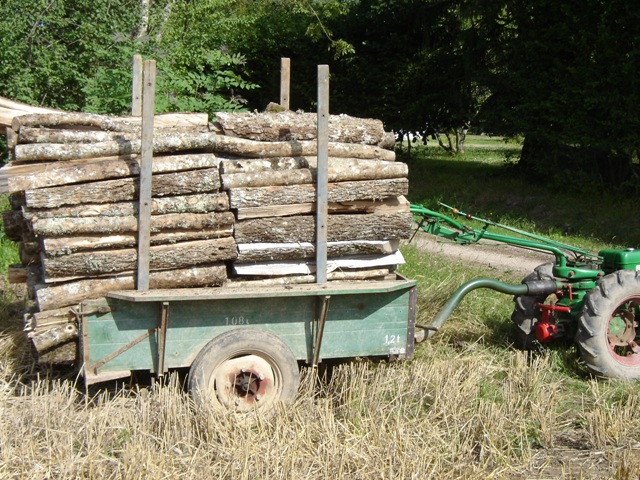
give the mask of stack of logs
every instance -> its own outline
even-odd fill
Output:
[[[205,114],[177,114],[155,117],[149,288],[210,287],[250,282],[260,284],[315,282],[315,227],[316,115],[290,112],[273,113],[217,114],[218,124],[209,124]],[[111,291],[136,288],[140,134],[140,121],[136,118],[69,113],[16,116],[6,134],[13,160],[0,171],[0,184],[10,195],[11,210],[3,212],[6,235],[19,243],[22,265],[10,268],[9,281],[26,283],[35,304],[34,311],[26,316],[26,324],[43,361],[55,362],[76,356],[57,350],[76,334],[74,309],[83,299],[100,297]],[[391,274],[402,259],[397,249],[399,240],[409,236],[411,219],[404,196],[408,190],[407,165],[393,162],[393,136],[384,132],[381,121],[342,116],[330,116],[328,256],[329,280],[379,279]]]

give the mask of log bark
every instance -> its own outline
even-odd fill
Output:
[[[291,111],[284,112],[242,113],[216,112],[216,118],[226,135],[267,142],[301,140],[313,140],[317,138],[317,113],[298,113]],[[385,133],[381,120],[356,118],[345,115],[330,115],[328,121],[328,131],[329,141],[335,142],[377,145],[382,141]]]
[[[328,241],[379,240],[409,238],[412,216],[408,213],[390,214],[336,215],[328,215]],[[278,217],[259,219],[245,220],[237,222],[235,237],[238,244],[247,243],[272,243],[313,242],[315,237],[315,218],[311,216],[295,216],[293,217]]]
[[[50,283],[66,278],[75,277],[86,277],[132,271],[137,267],[137,249],[119,249],[117,250],[103,250],[84,253],[74,253],[69,255],[44,258],[42,263],[45,282]],[[195,241],[166,245],[154,246],[150,247],[150,270],[160,270],[190,267],[201,264],[235,259],[237,255],[236,242],[231,236],[219,239]]]
[[[316,198],[315,184],[304,184],[301,185],[238,188],[229,190],[230,208],[236,208],[259,207],[275,205],[289,205],[303,203],[314,203]],[[408,180],[404,178],[396,179],[330,183],[328,187],[328,201],[336,203],[363,200],[380,200],[390,197],[402,196],[408,194]]]
[[[315,141],[291,142],[260,142],[210,133],[182,134],[162,139],[154,139],[153,154],[191,150],[205,150],[244,157],[259,158],[298,156],[312,156],[317,154],[317,145]],[[65,160],[122,155],[140,154],[140,140],[130,141],[115,141],[86,144],[53,144],[49,143],[17,145],[14,150],[15,162]],[[329,143],[329,155],[337,157],[351,157],[367,159],[377,159],[391,161],[395,160],[395,153],[375,146],[341,143]]]
[[[88,203],[109,203],[132,200],[138,197],[139,180],[135,178],[125,178],[121,179],[66,186],[60,186],[43,189],[29,190],[25,192],[25,203],[30,208],[52,208],[64,205],[74,205]],[[154,175],[153,179],[152,190],[152,196],[185,195],[217,191],[220,187],[219,173],[217,168]]]
[[[249,288],[257,286],[282,285],[299,284],[308,284],[315,283],[316,279],[315,275],[295,275],[272,278],[256,278],[249,280],[245,278],[239,279],[233,278],[229,279],[228,284],[234,288],[245,287]],[[391,269],[384,269],[379,268],[375,269],[368,269],[355,271],[341,272],[329,272],[327,275],[327,280],[332,281],[344,281],[375,280],[382,279],[391,274]]]
[[[32,336],[31,339],[36,349],[39,353],[49,350],[54,347],[78,338],[78,327],[73,323],[68,323],[63,325],[59,325],[38,333]]]
[[[66,255],[76,252],[117,248],[133,247],[137,245],[138,239],[137,234],[123,234],[119,235],[67,237],[53,238],[46,238],[42,240],[42,248],[47,256]],[[233,235],[233,225],[228,225],[219,228],[190,231],[166,231],[152,234],[150,239],[151,245],[173,244],[175,243],[228,237]]]
[[[0,173],[7,176],[7,190],[11,192],[84,182],[138,176],[140,172],[140,165],[138,155],[131,156],[109,157],[62,161],[53,163],[35,164],[22,165],[11,165],[9,169],[5,166]],[[214,154],[188,154],[182,155],[155,156],[151,167],[153,173],[165,173],[207,168],[218,167],[219,161]]]
[[[63,365],[72,365],[77,362],[77,353],[78,345],[77,341],[71,341],[59,345],[47,351],[38,354],[38,364]]]
[[[205,194],[189,195],[171,197],[159,197],[152,200],[151,215],[158,215],[178,213],[198,213],[221,212],[229,210],[229,202],[227,193],[209,193]],[[74,206],[46,209],[33,209],[25,208],[23,215],[26,220],[34,222],[41,218],[64,217],[105,217],[138,216],[138,202],[120,202],[118,203],[92,204],[82,204]]]
[[[63,325],[78,320],[70,308],[60,308],[58,309],[50,310],[39,312],[27,313],[24,318],[24,331],[29,332],[28,336],[32,336],[37,333],[59,325]]]
[[[52,129],[46,128],[22,127],[18,135],[18,144],[48,143],[55,144],[78,143],[92,143],[116,141],[117,142],[138,140],[140,132],[117,132],[97,130]],[[195,133],[206,131],[206,127],[181,127],[159,128],[154,128],[154,138],[160,139],[164,137],[179,135],[186,133]]]
[[[264,171],[251,173],[222,174],[223,189],[228,190],[235,188],[289,185],[315,183],[316,169],[298,169],[294,170],[286,170]],[[328,168],[328,182],[336,182],[370,180],[400,178],[405,178],[408,174],[408,166],[403,163],[380,161],[371,161],[366,164],[352,165],[330,164]]]
[[[110,234],[138,232],[138,218],[134,216],[96,217],[82,218],[60,217],[38,219],[32,223],[33,232],[37,235],[51,237],[72,236],[82,234]],[[152,234],[168,230],[197,230],[218,228],[233,225],[235,216],[230,212],[221,213],[187,214],[182,213],[150,216],[150,230]]]
[[[42,285],[36,290],[37,306],[44,311],[58,309],[66,306],[77,305],[86,299],[97,298],[104,296],[111,291],[130,290],[135,289],[135,276],[131,274],[114,277],[87,279],[54,286]],[[214,264],[201,266],[156,272],[151,272],[149,276],[149,285],[151,289],[209,287],[223,285],[227,277],[225,264]],[[37,325],[41,322],[36,315],[33,322]]]
[[[315,247],[313,243],[304,243],[274,244],[275,243],[254,244],[238,244],[238,257],[234,263],[237,264],[278,260],[297,260],[315,257]],[[376,255],[393,253],[398,249],[399,241],[395,240],[389,241],[378,241],[328,242],[327,247],[327,252],[329,257],[338,257],[350,255],[358,255],[365,254]]]
[[[328,207],[329,213],[390,213],[409,212],[409,202],[402,196],[396,197],[389,197],[380,201],[368,200],[360,200],[349,202],[329,202]],[[236,216],[238,220],[269,217],[300,215],[312,213],[316,211],[316,203],[305,203],[303,204],[278,205],[259,207],[239,208],[236,212]]]
[[[317,154],[317,141],[269,142],[259,142],[226,136],[218,136],[212,149],[217,153],[233,155],[241,157],[262,158],[308,156],[313,156]],[[395,161],[395,152],[374,146],[330,142],[328,149],[329,156],[347,158],[376,159],[390,161]]]
[[[14,131],[19,132],[22,127],[35,127],[80,126],[92,127],[98,129],[118,132],[137,131],[141,128],[141,117],[115,117],[85,113],[74,113],[49,110],[47,113],[37,113],[15,116],[12,121],[11,125]],[[154,126],[159,127],[178,127],[197,126],[206,127],[208,123],[208,115],[204,113],[168,113],[154,116]]]
[[[227,174],[261,172],[267,170],[287,170],[303,168],[309,168],[309,163],[306,157],[276,157],[267,159],[233,159],[221,158],[220,168],[222,173]]]

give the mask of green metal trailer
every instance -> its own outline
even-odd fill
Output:
[[[271,407],[276,402],[291,402],[297,393],[299,364],[316,365],[324,359],[376,356],[412,359],[416,311],[416,283],[398,276],[395,280],[374,281],[357,283],[333,282],[322,284],[267,286],[248,288],[221,287],[215,288],[111,292],[106,298],[83,301],[78,312],[80,332],[80,352],[86,384],[128,376],[134,370],[148,370],[160,376],[172,368],[190,367],[189,388],[195,399],[237,411]]]

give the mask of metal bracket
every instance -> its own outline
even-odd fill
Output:
[[[318,296],[319,306],[319,311],[315,345],[313,353],[313,357],[312,366],[317,367],[320,357],[320,350],[321,348],[328,310],[329,299],[332,297],[328,296]]]

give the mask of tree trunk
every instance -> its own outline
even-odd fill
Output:
[[[411,214],[405,213],[390,214],[336,215],[330,215],[328,223],[328,241],[381,240],[409,238],[412,219]],[[311,242],[315,241],[315,218],[311,216],[296,216],[294,217],[276,217],[260,219],[245,220],[237,222],[235,237],[238,244],[247,243],[274,243]]]
[[[245,278],[239,279],[229,279],[228,284],[235,288],[245,287],[248,288],[259,286],[301,284],[308,284],[315,283],[316,279],[315,275],[296,275],[271,278],[258,278],[251,280]],[[350,281],[382,279],[391,274],[390,269],[378,268],[374,269],[366,269],[354,271],[336,272],[329,272],[327,275],[327,280],[332,281]]]
[[[208,193],[202,194],[152,198],[151,215],[158,215],[180,213],[198,213],[221,212],[229,210],[229,202],[227,193]],[[132,201],[128,202],[96,204],[81,204],[74,206],[45,209],[33,209],[25,208],[23,215],[26,220],[34,222],[39,219],[61,217],[101,217],[138,216],[138,202]]]
[[[216,117],[226,135],[267,142],[301,140],[313,140],[317,138],[317,113],[298,113],[290,111],[273,113],[269,112],[261,113],[239,113],[217,112]],[[328,121],[328,135],[331,142],[377,145],[381,143],[385,133],[381,120],[356,118],[343,115],[330,115]]]
[[[291,243],[287,244],[265,243],[259,244],[238,244],[238,257],[234,264],[236,264],[271,261],[276,260],[297,260],[315,257],[315,245],[312,243]],[[396,239],[391,241],[363,241],[329,242],[327,246],[327,252],[329,257],[338,257],[350,255],[358,255],[367,254],[376,255],[392,253],[397,250],[399,243]]]
[[[240,188],[229,190],[230,208],[261,207],[275,205],[289,205],[303,203],[316,203],[316,188],[314,184]],[[360,200],[380,200],[390,197],[395,197],[408,194],[408,180],[404,178],[390,179],[364,181],[329,183],[328,188],[328,201],[336,203],[349,202]]]
[[[140,174],[139,158],[136,156],[108,157],[79,160],[71,160],[42,164],[28,164],[29,168],[25,169],[26,165],[9,165],[2,168],[0,173],[7,178],[8,191],[12,192],[84,182],[127,177],[134,177]],[[191,154],[182,155],[157,156],[153,158],[152,167],[152,173],[164,173],[218,167],[219,161],[213,154]]]
[[[409,202],[402,196],[397,197],[389,197],[380,201],[366,200],[362,200],[347,202],[329,202],[328,207],[329,213],[390,213],[409,212]],[[303,204],[278,205],[259,207],[241,208],[237,209],[236,214],[238,220],[268,217],[300,215],[312,213],[316,211],[316,203],[305,203]]]
[[[316,169],[298,169],[296,170],[287,170],[265,171],[250,173],[222,174],[223,189],[228,190],[241,187],[256,187],[315,183]],[[378,161],[373,161],[368,164],[350,165],[346,166],[338,164],[330,165],[328,169],[328,182],[343,182],[347,181],[404,178],[408,176],[408,165],[401,163]]]
[[[17,116],[13,118],[11,126],[14,131],[18,133],[22,127],[57,127],[61,126],[74,127],[92,127],[96,129],[118,132],[134,132],[139,131],[141,123],[141,117],[116,117],[86,113],[73,113],[48,110],[52,113],[36,113]],[[154,116],[154,128],[165,127],[208,126],[208,115],[204,113],[169,113]],[[28,107],[33,110],[38,107]]]
[[[82,218],[60,217],[38,219],[32,223],[33,232],[38,236],[47,237],[53,237],[72,236],[80,234],[112,234],[138,232],[138,218],[134,216],[124,216],[122,217],[94,217]],[[221,212],[223,213],[186,214],[182,213],[150,216],[150,230],[152,234],[167,230],[196,230],[219,228],[226,226],[233,225],[235,219],[231,212]]]
[[[64,205],[74,205],[88,203],[108,203],[133,200],[138,197],[139,181],[137,177],[66,186],[61,186],[44,189],[29,190],[25,192],[26,205],[31,208],[52,208]],[[219,172],[217,168],[206,169],[155,175],[152,182],[152,196],[184,195],[209,192],[216,192],[220,187]]]
[[[103,250],[84,253],[75,253],[63,256],[43,258],[43,271],[46,284],[67,278],[86,277],[132,271],[137,268],[137,249],[119,249],[117,250]],[[168,245],[152,246],[150,250],[150,270],[158,270],[182,268],[195,266],[201,264],[235,259],[237,255],[236,243],[232,237],[226,237],[221,239],[194,241]]]
[[[50,256],[63,255],[84,251],[132,247],[138,244],[138,234],[121,234],[104,236],[95,235],[91,236],[48,238],[42,240],[42,248],[46,255]],[[175,243],[229,237],[233,235],[233,224],[216,228],[191,231],[166,231],[152,234],[150,238],[151,245],[173,244]]]
[[[136,288],[135,276],[131,274],[114,277],[86,279],[60,285],[42,285],[37,289],[36,296],[38,307],[43,311],[57,309],[62,307],[80,304],[83,300],[105,296],[109,291],[132,290]],[[209,287],[223,285],[227,277],[225,264],[214,264],[171,270],[165,270],[157,272],[151,272],[149,276],[149,287],[154,289]],[[35,323],[40,323],[36,316]]]

